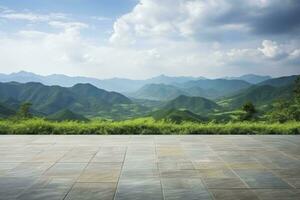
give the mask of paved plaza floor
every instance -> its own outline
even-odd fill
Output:
[[[248,200],[283,200],[300,199],[300,136],[208,136],[201,135],[197,136],[0,136],[0,199],[7,200],[13,199],[28,200],[40,199],[45,200],[80,200],[109,200],[113,199],[120,200],[174,199],[195,200],[203,199]]]

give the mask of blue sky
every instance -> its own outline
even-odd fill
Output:
[[[24,70],[42,74],[62,73],[77,76],[90,76],[100,78],[120,77],[135,78],[146,78],[162,74],[177,76],[205,76],[210,77],[233,76],[250,73],[265,74],[276,76],[295,74],[300,74],[300,2],[296,0],[245,0],[242,5],[238,0],[0,0],[0,73],[9,73]]]
[[[88,16],[93,15],[98,16],[102,16],[114,18],[121,15],[131,11],[131,10],[136,4],[138,0],[1,0],[1,5],[14,9],[19,11],[28,10],[36,12],[55,12],[68,13],[76,15]]]

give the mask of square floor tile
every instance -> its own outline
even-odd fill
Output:
[[[273,174],[272,172],[264,170],[234,170],[249,187],[252,188],[290,188],[292,187],[283,180]]]
[[[116,183],[76,183],[73,187],[71,191],[70,191],[65,199],[68,200],[113,200],[116,190]]]
[[[215,200],[259,200],[259,199],[254,192],[249,189],[238,189],[240,190],[232,189],[211,189],[210,191],[212,194]]]

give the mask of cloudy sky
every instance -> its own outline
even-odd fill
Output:
[[[233,76],[250,73],[278,76],[293,74],[300,74],[300,0],[145,0],[0,0],[0,73],[9,73],[23,70],[45,75],[56,73],[79,76],[88,76],[100,78],[121,77],[142,79],[162,74],[174,76],[203,76],[210,77]]]

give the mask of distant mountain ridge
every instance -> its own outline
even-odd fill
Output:
[[[33,82],[39,82],[45,85],[51,86],[56,85],[64,87],[71,87],[79,83],[89,83],[99,88],[109,91],[114,91],[123,93],[134,92],[144,86],[148,84],[164,84],[173,85],[182,84],[186,82],[192,81],[203,80],[210,80],[204,77],[177,76],[179,77],[174,76],[174,77],[163,75],[143,80],[135,80],[123,78],[100,79],[94,78],[77,76],[73,77],[65,75],[59,74],[54,74],[45,76],[39,75],[29,72],[24,71],[20,71],[20,72],[8,74],[0,74],[0,82],[11,82],[13,81],[22,83]],[[239,77],[223,78],[228,79],[241,80],[246,81],[250,83],[257,83],[270,77],[268,76],[262,76],[256,75],[250,74],[252,75],[246,75]]]
[[[39,82],[45,85],[51,86],[56,85],[64,87],[71,87],[79,83],[89,83],[99,88],[110,91],[123,92],[125,93],[130,92],[134,92],[144,86],[144,85],[153,83],[158,84],[162,83],[165,84],[180,83],[192,80],[203,79],[203,77],[196,78],[194,77],[171,77],[162,75],[148,79],[142,80],[135,80],[123,78],[100,79],[87,77],[73,77],[65,75],[59,74],[54,74],[45,76],[39,75],[29,72],[24,71],[20,71],[20,72],[8,74],[0,74],[0,82],[13,82],[13,81],[22,83],[35,82]]]
[[[224,79],[231,80],[242,80],[248,82],[252,84],[257,84],[272,78],[271,76],[264,76],[252,74],[248,74],[244,75],[236,77],[224,77]]]

